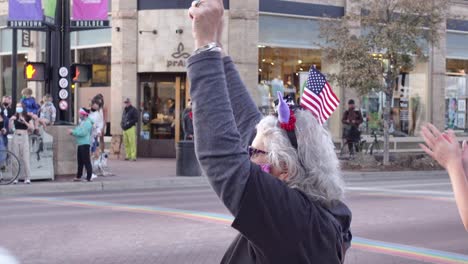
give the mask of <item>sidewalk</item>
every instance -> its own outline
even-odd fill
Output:
[[[0,196],[10,196],[29,195],[59,193],[75,192],[104,191],[133,190],[174,187],[195,186],[205,186],[208,184],[205,177],[176,177],[176,163],[175,159],[139,159],[135,161],[109,160],[109,167],[114,176],[105,176],[96,178],[93,182],[73,182],[73,177],[59,177],[54,181],[35,181],[30,185],[26,185],[22,183],[15,185],[0,186]]]
[[[30,185],[26,185],[22,183],[15,185],[0,186],[0,196],[12,196],[31,195],[61,193],[75,192],[106,191],[133,190],[178,187],[201,186],[207,186],[208,184],[206,177],[176,177],[176,159],[140,159],[136,162],[132,161],[110,160],[109,166],[114,176],[99,177],[90,183],[86,182],[72,182],[73,177],[61,177],[56,179],[56,181],[35,181]],[[376,171],[371,172],[345,171],[343,175],[346,181],[361,180],[372,180],[376,178],[387,177],[404,177],[410,173],[414,176],[439,175],[446,178],[446,172],[438,171],[413,171],[409,172],[403,171],[396,172]]]

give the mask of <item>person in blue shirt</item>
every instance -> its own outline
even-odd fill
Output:
[[[40,106],[32,95],[33,95],[33,93],[32,89],[28,88],[24,88],[21,93],[22,93],[23,98],[22,96],[21,103],[24,105],[26,114],[32,118],[34,122],[34,133],[38,135],[38,127],[39,123],[38,118],[38,114],[41,107]]]
[[[83,173],[83,168],[86,167],[87,177],[87,181],[90,182],[92,181],[92,166],[90,156],[91,132],[92,132],[93,124],[92,120],[89,118],[90,110],[83,108],[79,109],[80,123],[74,130],[69,130],[69,134],[75,137],[77,146],[77,160],[78,166],[77,175],[74,181],[80,181]]]

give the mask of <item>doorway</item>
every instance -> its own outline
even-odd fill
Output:
[[[183,137],[183,133],[181,125],[181,114],[186,106],[188,92],[186,78],[186,73],[149,73],[139,75],[139,86],[138,93],[140,112],[140,117],[138,129],[138,157],[161,158],[176,158],[176,143]]]

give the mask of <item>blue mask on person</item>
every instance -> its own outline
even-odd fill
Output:
[[[23,113],[23,108],[19,107],[17,107],[16,110],[16,112],[20,114]]]

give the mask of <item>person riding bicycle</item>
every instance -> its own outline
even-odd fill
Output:
[[[345,111],[343,115],[342,122],[344,124],[343,133],[343,137],[348,145],[349,150],[350,154],[354,154],[355,149],[358,153],[360,149],[356,146],[354,149],[353,146],[354,144],[359,142],[361,135],[359,130],[359,126],[363,123],[363,119],[362,115],[360,111],[355,109],[355,101],[352,99],[348,101],[348,110]]]

